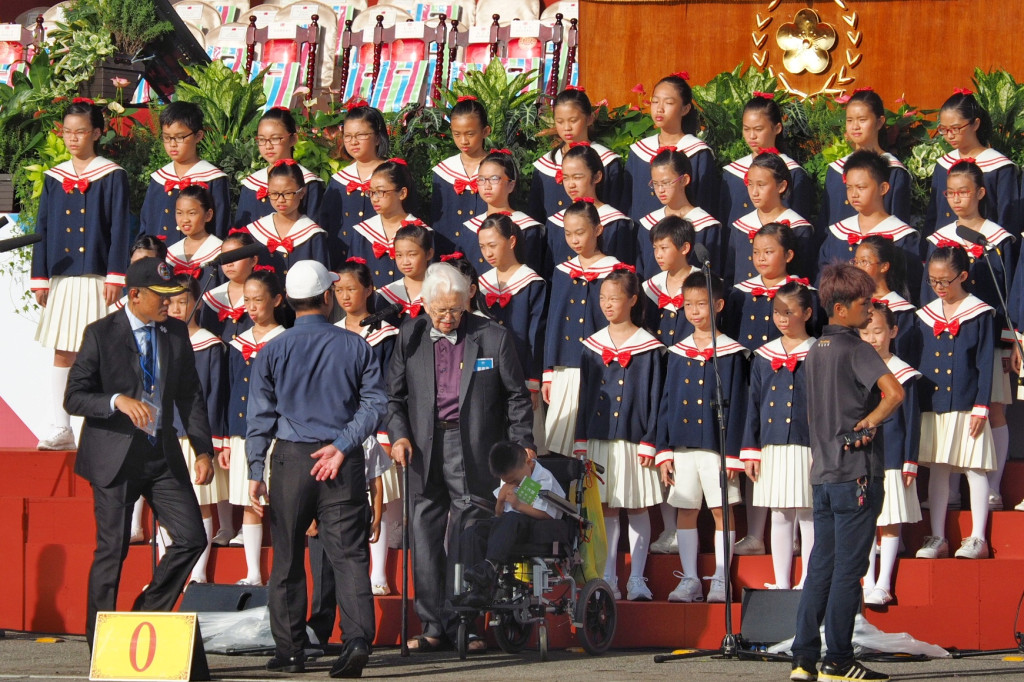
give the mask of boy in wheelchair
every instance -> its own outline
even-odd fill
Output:
[[[544,498],[540,493],[548,490],[564,498],[565,492],[554,476],[535,459],[528,458],[526,450],[516,443],[504,441],[495,444],[489,454],[489,466],[492,474],[501,479],[502,485],[495,490],[495,517],[478,522],[464,532],[462,545],[467,555],[462,558],[467,567],[462,577],[469,589],[458,597],[458,605],[482,608],[492,601],[498,568],[512,558],[514,547],[530,541],[533,530],[538,521],[562,518],[562,512]]]

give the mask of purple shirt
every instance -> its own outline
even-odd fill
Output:
[[[461,330],[461,324],[457,339],[457,343],[453,345],[447,339],[439,339],[434,342],[435,379],[437,398],[437,419],[445,421],[459,421],[459,396],[465,345],[465,335]]]

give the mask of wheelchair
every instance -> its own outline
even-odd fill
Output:
[[[535,628],[541,660],[548,660],[547,614],[569,615],[582,648],[591,655],[600,655],[608,650],[614,638],[617,620],[617,607],[611,587],[602,579],[583,580],[581,547],[592,525],[583,513],[583,496],[587,461],[560,455],[541,456],[538,461],[549,470],[568,495],[568,500],[549,491],[542,491],[541,496],[564,514],[562,518],[536,522],[530,544],[516,545],[511,561],[497,568],[494,598],[483,608],[458,606],[458,597],[466,590],[462,580],[463,563],[455,566],[455,598],[452,608],[459,617],[456,646],[460,659],[465,659],[468,652],[468,625],[480,612],[489,613],[488,623],[502,652],[518,653],[525,649]],[[493,514],[494,502],[473,496],[470,501],[479,508]],[[598,473],[603,473],[603,467],[590,463]]]

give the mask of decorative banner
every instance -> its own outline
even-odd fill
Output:
[[[195,613],[140,612],[101,612],[97,615],[89,680],[209,680],[209,671]]]

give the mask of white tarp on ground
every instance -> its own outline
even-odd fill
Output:
[[[885,633],[870,623],[860,613],[856,617],[853,638],[854,656],[872,653],[899,653],[913,655],[922,655],[934,658],[942,658],[951,656],[948,651],[939,646],[919,641],[907,633]],[[769,648],[767,652],[790,654],[793,637]],[[821,636],[822,645],[821,654],[825,655],[826,645],[823,626]]]

